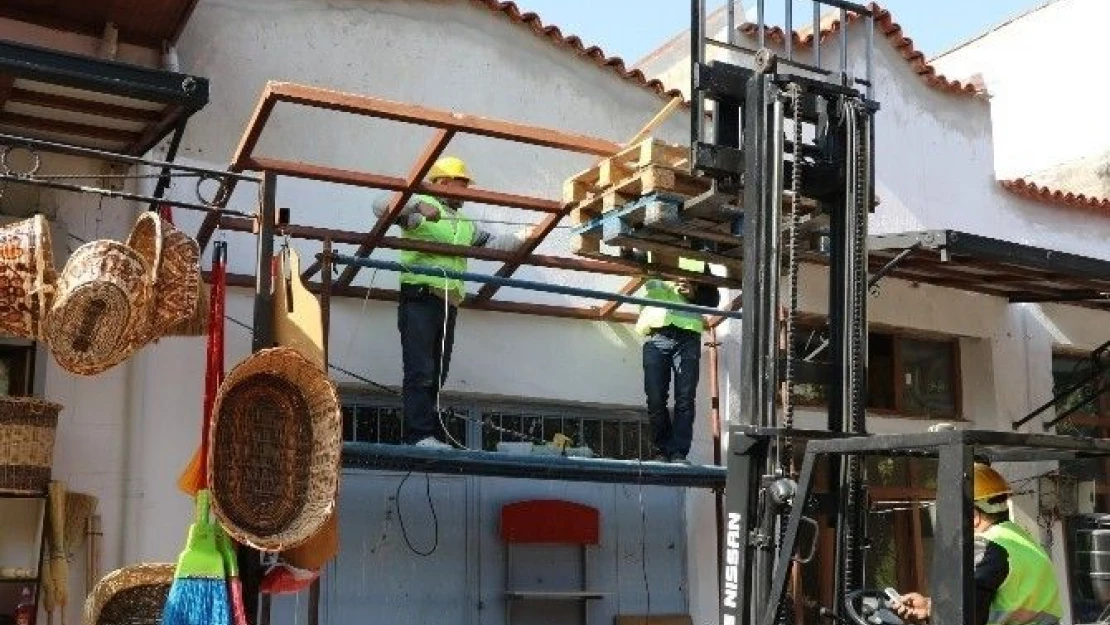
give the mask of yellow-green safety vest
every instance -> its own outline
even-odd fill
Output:
[[[439,214],[439,221],[424,220],[418,227],[403,231],[403,237],[425,241],[466,246],[473,244],[477,229],[472,222],[449,208],[444,203],[433,197],[421,195],[415,199],[438,208]],[[443,291],[443,296],[456,302],[461,301],[465,296],[465,287],[463,281],[443,276],[424,275],[408,272],[402,272],[399,277],[402,284],[424,285],[439,291]],[[438,268],[459,272],[466,271],[468,261],[465,257],[406,250],[401,252],[400,259],[401,264]]]
[[[701,314],[647,306],[642,306],[636,325],[636,331],[643,335],[649,335],[652,330],[672,325],[679,328],[700,333],[704,331],[704,320]],[[646,298],[667,302],[689,304],[690,302],[677,292],[676,286],[673,282],[657,279],[648,279],[644,285]],[[704,262],[679,258],[680,269],[701,273],[704,269]]]
[[[1009,521],[993,525],[980,535],[982,539],[995,543],[1007,552],[1008,575],[996,592],[990,606],[988,625],[1055,625],[1059,623],[1063,614],[1059,589],[1053,564],[1048,555],[1038,542],[1022,527]]]

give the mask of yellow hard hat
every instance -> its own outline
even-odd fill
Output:
[[[462,179],[471,182],[465,162],[457,157],[448,156],[439,159],[435,162],[430,171],[428,177],[429,181],[434,182],[440,179],[447,178]]]
[[[988,465],[980,463],[974,463],[973,499],[977,502],[987,500],[1004,495],[1011,495],[1012,491],[1005,478],[994,469]]]

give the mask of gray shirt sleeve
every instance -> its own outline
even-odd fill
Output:
[[[423,223],[424,217],[417,212],[417,208],[421,202],[417,197],[413,196],[406,203],[400,212],[396,222],[397,224],[406,229],[411,229],[416,227]],[[388,209],[392,199],[393,193],[383,193],[376,196],[372,203],[372,209],[375,215],[379,218],[385,214]]]

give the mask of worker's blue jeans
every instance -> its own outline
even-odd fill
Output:
[[[644,384],[656,453],[669,457],[676,455],[688,455],[691,444],[696,407],[696,395],[700,371],[701,333],[670,326],[656,330],[643,345]],[[674,403],[673,420],[667,410],[672,374],[674,381]]]
[[[403,408],[405,441],[411,444],[427,437],[436,435],[441,429],[437,408],[437,396],[442,385],[446,381],[452,352],[457,308],[451,305],[445,306],[444,300],[430,293],[427,288],[403,284],[399,295],[398,326],[401,336],[403,368]]]

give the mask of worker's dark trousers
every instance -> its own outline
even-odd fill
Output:
[[[442,430],[437,412],[437,393],[447,377],[452,351],[457,310],[455,306],[445,304],[444,300],[432,294],[427,288],[404,284],[401,288],[398,312],[398,327],[401,335],[403,366],[403,408],[406,442],[414,443],[426,437],[435,435]]]
[[[670,326],[656,330],[643,345],[643,363],[645,391],[652,429],[655,452],[667,456],[688,454],[691,445],[701,354],[700,333]],[[675,392],[673,420],[668,411],[668,398],[673,374]]]

